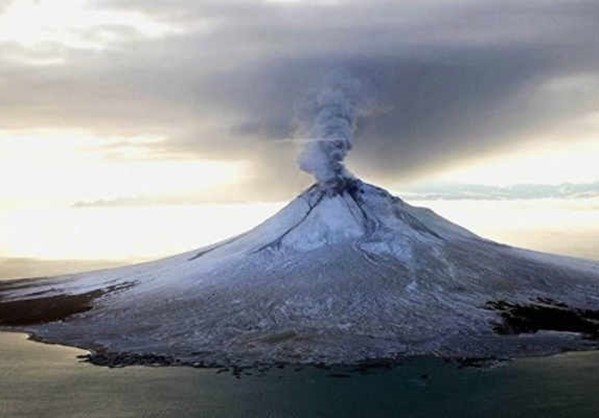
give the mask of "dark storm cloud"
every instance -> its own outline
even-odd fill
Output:
[[[293,161],[297,146],[288,139],[293,135],[294,106],[332,70],[344,69],[368,85],[378,106],[371,116],[360,121],[349,165],[356,173],[392,183],[411,178],[502,149],[518,147],[526,139],[540,134],[585,112],[595,111],[599,97],[599,4],[595,1],[454,1],[434,0],[406,2],[370,1],[274,3],[249,1],[111,1],[96,1],[97,7],[138,12],[179,29],[175,35],[160,39],[145,39],[130,31],[119,29],[122,42],[103,51],[60,50],[66,64],[40,68],[6,61],[0,70],[0,121],[3,126],[21,127],[35,125],[88,126],[106,133],[161,133],[169,140],[153,145],[154,151],[183,158],[189,155],[254,162],[255,176],[247,179],[246,190],[255,190],[265,185],[283,197],[309,178],[299,175]],[[16,46],[0,44],[1,57]],[[24,53],[42,54],[41,50]]]

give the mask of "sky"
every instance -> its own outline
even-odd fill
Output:
[[[442,0],[394,1],[372,0],[60,0],[0,0],[0,212],[68,208],[143,207],[168,204],[224,204],[273,203],[288,200],[314,180],[295,166],[301,142],[296,140],[298,106],[333,71],[344,71],[363,84],[372,109],[359,117],[354,145],[346,164],[356,176],[417,198],[456,199],[464,196],[493,199],[586,198],[599,196],[599,2],[571,0]]]

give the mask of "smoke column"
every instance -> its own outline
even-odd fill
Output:
[[[362,84],[357,80],[348,76],[336,73],[329,76],[323,88],[311,95],[302,103],[297,115],[298,128],[297,136],[302,137],[305,144],[298,158],[298,162],[300,169],[313,175],[319,183],[327,183],[353,177],[344,165],[343,161],[352,147],[353,137],[356,127],[357,117],[363,112],[361,96]]]

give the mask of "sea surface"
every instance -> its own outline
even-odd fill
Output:
[[[449,417],[565,417],[584,417],[595,418],[599,416],[599,352],[570,353],[544,358],[521,359],[493,368],[462,368],[439,359],[426,358],[409,360],[395,369],[372,371],[365,375],[338,370],[275,368],[258,377],[255,370],[237,377],[228,372],[180,367],[160,368],[133,367],[120,369],[108,369],[80,362],[76,356],[86,352],[77,349],[28,341],[26,334],[0,333],[0,417],[74,417],[105,418],[128,417]]]

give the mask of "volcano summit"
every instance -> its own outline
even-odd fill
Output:
[[[300,166],[315,175],[317,182],[270,219],[242,235],[211,246],[158,261],[128,267],[46,279],[11,282],[0,288],[0,326],[24,330],[43,340],[93,349],[97,354],[108,353],[128,364],[148,358],[150,362],[213,365],[246,365],[260,363],[357,363],[368,360],[430,354],[451,357],[503,357],[546,354],[567,350],[597,348],[599,333],[599,263],[527,251],[488,241],[448,221],[428,209],[414,207],[386,191],[355,178],[343,165],[360,108],[345,84],[323,91],[308,110],[314,122],[302,132],[312,138],[300,158]]]

